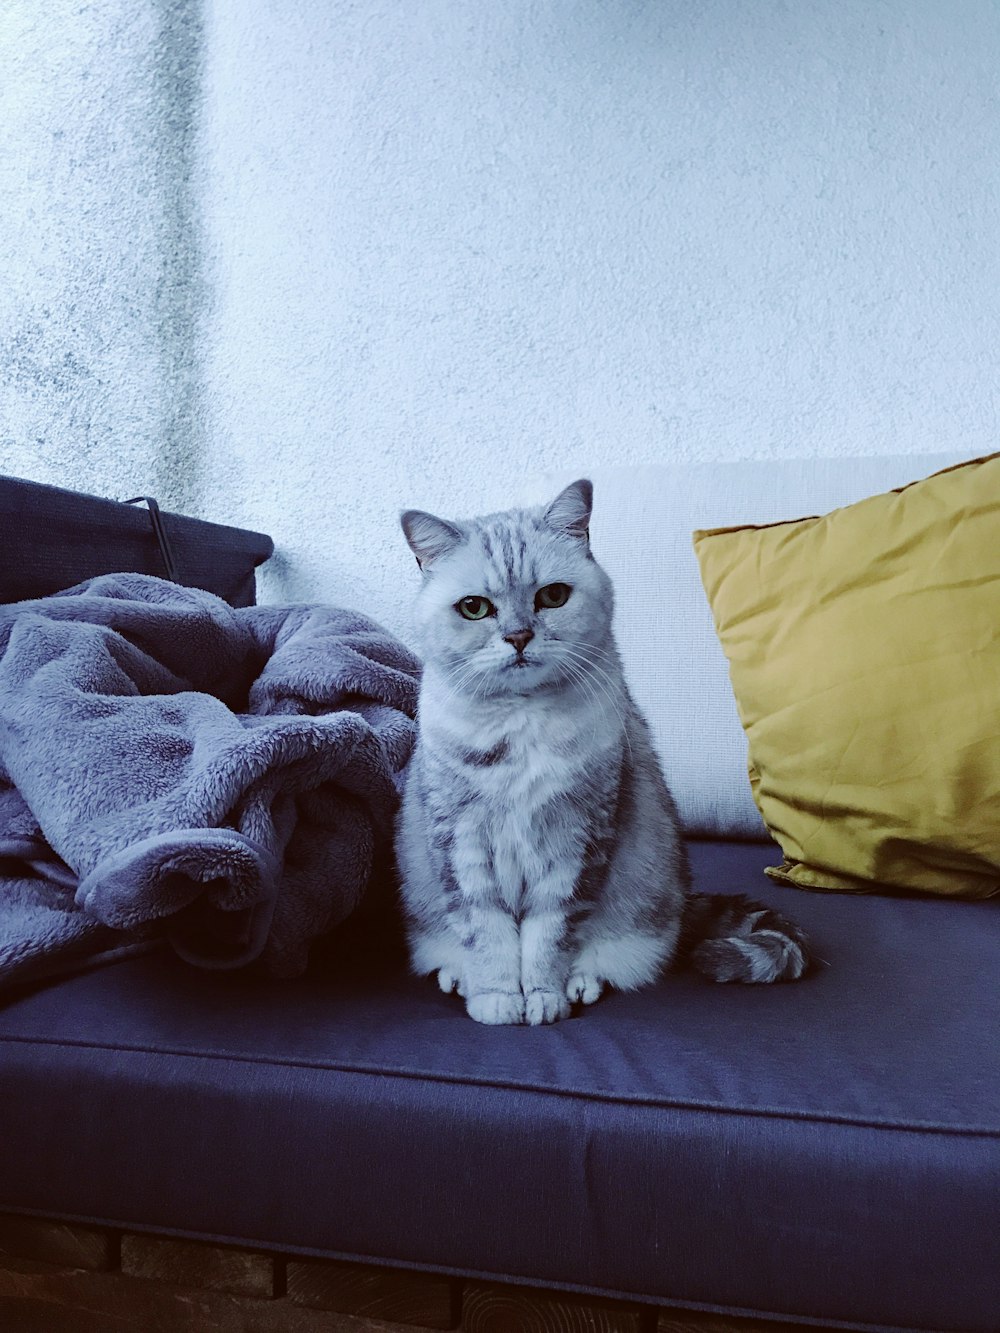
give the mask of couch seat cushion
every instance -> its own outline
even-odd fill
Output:
[[[132,960],[10,996],[0,1011],[0,1134],[7,1149],[0,1179],[0,1207],[309,1253],[423,1267],[695,1306],[887,1327],[950,1330],[994,1330],[1000,1253],[1000,986],[1000,914],[997,903],[812,894],[767,883],[762,867],[781,858],[774,845],[693,843],[692,854],[699,887],[748,891],[793,913],[812,933],[825,965],[802,983],[769,987],[716,986],[676,974],[642,994],[609,996],[579,1019],[540,1029],[480,1027],[431,982],[408,977],[393,950],[373,950],[348,931],[308,978],[282,984],[196,970],[163,953]]]

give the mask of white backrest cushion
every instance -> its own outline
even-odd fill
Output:
[[[577,477],[588,476],[596,489],[590,541],[596,558],[613,579],[616,592],[615,631],[630,689],[649,722],[662,765],[687,832],[708,836],[766,838],[767,833],[752,798],[747,773],[747,745],[730,686],[726,659],[716,635],[691,542],[694,529],[764,523],[820,514],[913,481],[974,455],[952,454],[866,458],[758,460],[696,464],[608,466],[536,473],[516,483],[513,504],[531,505],[546,502]]]

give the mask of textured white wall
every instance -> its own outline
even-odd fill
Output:
[[[413,504],[457,515],[505,505],[514,478],[531,469],[614,461],[995,449],[1000,315],[999,107],[1000,9],[992,0],[802,0],[614,2],[603,0],[362,0],[211,1],[207,26],[209,184],[205,210],[218,303],[211,341],[213,515],[237,515],[275,535],[283,560],[266,586],[268,596],[324,597],[366,607],[396,628],[417,574],[395,526],[398,509]]]
[[[395,524],[398,509],[415,504],[458,515],[504,505],[525,471],[604,462],[995,449],[999,330],[1000,7],[992,0],[655,0],[94,0],[88,5],[5,0],[1,234],[12,273],[0,286],[0,469],[120,495],[143,471],[164,502],[271,532],[279,547],[263,596],[353,603],[404,632],[416,571]]]
[[[198,324],[207,299],[199,267],[197,184],[197,127],[203,51],[198,0],[0,1],[0,472],[119,498],[150,491],[171,507],[192,508],[198,501],[198,461],[204,446]]]

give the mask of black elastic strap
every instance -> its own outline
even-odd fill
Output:
[[[177,569],[171,545],[167,535],[160,510],[157,501],[151,496],[139,496],[123,502],[129,504],[143,502],[147,505],[153,529],[158,542],[167,577],[170,581],[177,582]]]

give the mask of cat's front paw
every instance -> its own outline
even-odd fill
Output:
[[[448,967],[443,967],[438,970],[437,977],[440,989],[446,994],[456,993],[464,995],[460,973]]]
[[[570,1015],[570,1005],[566,997],[555,990],[530,990],[525,997],[525,1023],[532,1025],[551,1024]]]
[[[466,1007],[468,1015],[478,1022],[491,1025],[509,1025],[520,1024],[525,1021],[525,1003],[523,995],[519,992],[515,993],[491,991],[474,994],[466,997]]]
[[[581,1002],[586,1005],[592,1004],[601,997],[604,987],[604,982],[596,976],[584,973],[576,973],[571,976],[567,984],[566,994],[571,1003]]]

